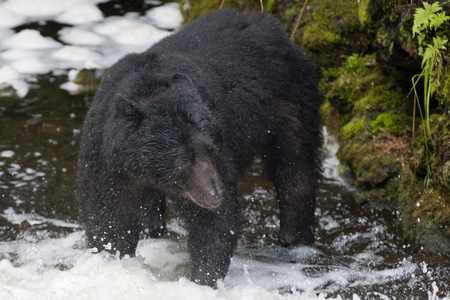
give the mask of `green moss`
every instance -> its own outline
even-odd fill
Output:
[[[362,53],[369,45],[360,24],[358,14],[358,3],[354,1],[336,0],[322,0],[313,2],[307,7],[309,8],[303,16],[299,31],[294,40],[303,46],[309,52],[314,53],[314,58],[316,63],[322,66],[335,66],[339,61],[339,55],[349,55],[354,52]],[[290,8],[294,7],[295,15],[291,20],[295,24],[295,19],[302,7],[303,1],[291,1]],[[294,24],[288,29],[292,30]]]
[[[364,119],[353,119],[353,120],[343,127],[343,133],[346,139],[350,139],[353,137],[360,131],[364,128]]]
[[[441,78],[443,78],[440,88],[436,91],[436,98],[441,106],[444,106],[450,104],[450,97],[449,99],[450,91],[450,64],[449,64],[444,68],[443,73]],[[443,113],[445,113],[450,114],[450,108],[448,111]]]
[[[381,127],[385,128],[388,132],[398,136],[402,135],[404,130],[404,116],[396,114],[390,113],[383,113],[379,115],[378,115],[377,119],[371,123],[371,127],[374,133],[377,133]]]
[[[359,19],[362,25],[367,25],[371,23],[372,23],[371,17],[370,16],[367,11],[368,6],[369,4],[369,0],[361,0],[359,4],[358,15],[359,15]]]
[[[372,99],[370,96],[366,96],[361,98],[354,103],[353,110],[352,109],[353,114],[360,114],[364,112],[367,112],[373,109],[374,108],[373,106]]]
[[[182,23],[186,24],[191,22],[195,19],[201,16],[214,11],[218,10],[220,3],[221,2],[211,1],[189,0],[180,0],[179,3],[182,10],[184,22]],[[225,2],[227,6],[227,1],[225,1]]]
[[[94,93],[97,89],[100,84],[104,70],[98,69],[83,69],[81,70],[80,70],[74,81],[74,83],[78,84],[79,88],[78,92],[85,93]]]
[[[338,34],[331,31],[327,30],[327,28],[322,28],[317,25],[311,25],[313,26],[308,26],[304,29],[302,43],[304,47],[310,49],[319,48],[323,46],[328,47],[341,43],[341,36]]]
[[[382,156],[382,157],[380,161],[382,164],[387,166],[391,165],[395,163],[395,158],[393,156],[389,155],[386,155]]]
[[[365,184],[369,186],[373,186],[378,187],[382,185],[388,181],[392,176],[398,173],[399,169],[399,165],[394,157],[389,155],[385,155],[380,158],[377,149],[372,148],[373,152],[365,155],[361,162],[359,170],[357,173],[358,181]]]
[[[447,194],[438,189],[428,190],[419,197],[413,207],[409,221],[407,224],[409,230],[416,233],[418,242],[425,245],[428,248],[432,250],[444,251],[450,254],[450,200]]]
[[[186,24],[201,16],[219,9],[221,1],[215,1],[193,0],[179,0],[178,2],[182,10],[183,15],[184,19],[184,24]],[[237,8],[242,10],[245,9],[261,10],[260,1],[248,0],[228,0],[224,2],[223,7],[232,7]],[[269,0],[267,1],[263,1],[263,5],[266,11],[273,11],[275,2],[274,0]]]
[[[273,12],[275,4],[276,1],[274,0],[268,0],[266,4],[264,4],[264,7],[265,11],[270,13]]]
[[[442,166],[441,171],[441,176],[440,174],[441,179],[441,183],[450,191],[450,161],[448,161]]]
[[[392,48],[393,44],[392,34],[386,31],[385,28],[381,28],[377,31],[375,41],[380,45],[386,48]]]

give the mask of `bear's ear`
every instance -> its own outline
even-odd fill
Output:
[[[182,82],[186,83],[193,84],[191,78],[184,74],[179,73],[172,75],[171,82],[174,83]]]
[[[130,122],[135,122],[136,124],[140,122],[143,118],[144,114],[140,107],[135,103],[127,99],[122,95],[118,95],[118,96],[115,101],[117,115],[122,118]]]

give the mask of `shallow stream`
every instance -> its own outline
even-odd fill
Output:
[[[226,279],[220,283],[217,291],[188,282],[189,266],[185,232],[169,211],[168,234],[162,238],[142,240],[139,244],[137,258],[118,260],[109,255],[89,253],[85,248],[82,229],[77,222],[77,209],[74,203],[74,180],[82,123],[93,95],[77,95],[59,88],[67,79],[67,72],[43,75],[34,75],[32,80],[26,79],[30,89],[24,99],[0,100],[0,299],[276,299],[450,299],[450,258],[414,249],[407,242],[398,238],[395,220],[398,216],[397,211],[378,211],[357,203],[355,199],[355,191],[336,175],[337,161],[334,156],[338,145],[327,135],[326,149],[325,178],[321,184],[316,213],[316,243],[311,247],[303,247],[289,251],[276,246],[278,226],[277,205],[272,187],[261,175],[261,170],[258,160],[248,173],[247,180],[242,187],[244,233]],[[117,14],[125,14],[117,5],[108,9]],[[36,24],[32,26],[51,26]]]

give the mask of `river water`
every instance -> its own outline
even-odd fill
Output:
[[[20,73],[16,79],[26,85],[23,99],[0,99],[0,299],[305,299],[450,299],[450,260],[448,256],[427,253],[398,238],[395,222],[399,212],[376,210],[356,202],[354,189],[336,175],[337,160],[334,156],[338,146],[328,135],[325,145],[327,155],[324,178],[321,184],[316,213],[316,242],[313,246],[287,250],[276,246],[278,226],[277,205],[272,187],[262,176],[259,162],[255,161],[242,188],[243,201],[242,205],[244,233],[230,267],[229,273],[217,291],[188,282],[189,266],[185,231],[168,210],[168,234],[159,239],[146,239],[139,243],[136,258],[119,260],[107,254],[92,254],[86,250],[83,238],[84,230],[77,224],[77,209],[74,202],[74,178],[83,119],[93,95],[82,95],[66,91],[68,76],[66,69],[80,67],[82,61],[76,61],[77,66],[52,67],[50,73],[43,75]],[[147,13],[129,14],[135,8],[121,6],[113,0],[110,6],[102,7],[105,18],[94,24],[109,24],[114,21],[148,17]],[[98,58],[95,64],[106,65],[115,59],[111,53],[91,45],[89,49],[98,56],[89,56],[89,60]],[[30,22],[10,32],[8,36],[27,27],[50,30],[59,24]],[[80,25],[65,26],[65,30],[79,26],[96,33],[92,21]],[[35,59],[46,62],[46,52],[35,53]],[[128,42],[114,49],[124,51],[132,44]],[[17,59],[11,63],[5,59],[2,63],[18,66]],[[147,1],[148,10],[157,3]],[[4,54],[9,49],[1,48]]]

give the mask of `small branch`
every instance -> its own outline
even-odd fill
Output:
[[[414,101],[413,112],[412,129],[412,148],[413,158],[414,170],[414,174],[416,174],[416,170],[417,166],[416,161],[414,147],[415,129],[415,120],[416,102],[416,95],[414,92]]]
[[[225,1],[226,0],[222,0],[220,6],[219,5],[219,10],[221,10]]]
[[[401,23],[402,25],[403,23],[409,15],[410,12],[413,4],[413,0],[411,0],[411,2],[408,10],[406,14]]]
[[[308,2],[308,0],[305,0],[303,7],[297,19],[295,27],[290,37],[291,41],[292,40],[294,36],[298,29],[299,25],[301,19],[305,9]]]

